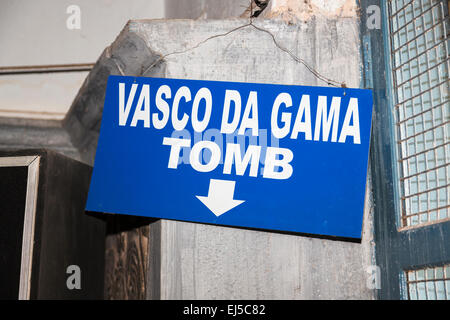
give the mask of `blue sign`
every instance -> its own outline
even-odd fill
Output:
[[[372,112],[372,94],[370,90],[339,88],[151,78],[110,76],[108,80],[101,129],[86,210],[188,221],[354,238],[361,237]]]

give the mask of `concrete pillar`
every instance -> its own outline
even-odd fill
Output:
[[[83,160],[92,164],[98,133],[107,75],[114,74],[191,79],[327,86],[304,66],[278,47],[283,47],[302,59],[324,76],[345,84],[349,87],[359,87],[361,63],[358,20],[356,15],[343,17],[318,15],[295,24],[279,20],[258,19],[253,23],[273,34],[279,46],[275,44],[270,34],[250,26],[225,34],[247,23],[247,19],[209,20],[149,20],[131,21],[111,46],[107,48],[86,80],[68,115],[64,128],[72,135],[72,143],[81,151]],[[147,286],[146,290],[148,299],[373,299],[373,292],[366,286],[367,278],[366,268],[371,262],[371,212],[370,195],[368,191],[362,243],[357,243],[287,234],[164,220],[151,223],[149,230]]]

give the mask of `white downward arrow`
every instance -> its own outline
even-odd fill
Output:
[[[219,216],[225,213],[244,202],[243,200],[233,200],[235,185],[235,181],[221,180],[214,179],[210,179],[209,191],[207,197],[203,196],[196,196],[201,202],[217,216]]]

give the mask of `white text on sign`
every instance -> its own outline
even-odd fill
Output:
[[[195,132],[204,132],[208,127],[213,107],[213,94],[205,86],[193,93],[187,86],[183,86],[174,91],[167,85],[159,85],[153,98],[150,93],[150,85],[146,84],[141,85],[134,83],[126,94],[125,83],[119,83],[118,120],[120,126],[125,126],[151,128],[159,130],[171,126],[175,132],[184,130],[189,122]],[[358,104],[358,98],[350,98],[343,122],[338,122],[341,109],[341,97],[332,97],[329,110],[326,96],[318,96],[315,122],[311,118],[311,100],[308,94],[301,95],[299,106],[296,111],[293,107],[292,96],[288,93],[282,92],[277,95],[272,105],[270,127],[273,136],[278,139],[301,139],[320,142],[346,143],[347,139],[354,144],[360,144],[360,134]],[[220,133],[244,135],[248,132],[257,137],[259,131],[258,110],[258,91],[250,91],[244,107],[239,90],[224,90]],[[182,149],[190,149],[189,161],[193,169],[199,172],[210,172],[217,168],[222,158],[221,149],[214,141],[199,141],[192,145],[190,139],[164,137],[162,144],[170,147],[168,168],[177,169]],[[224,157],[223,173],[241,175],[247,174],[252,177],[257,177],[261,154],[261,146],[249,145],[243,153],[239,144],[228,143]],[[290,149],[278,147],[268,147],[265,151],[264,169],[261,174],[263,178],[276,179],[287,179],[294,173],[291,165],[294,155]],[[200,156],[206,149],[212,155],[205,164],[200,160]],[[180,101],[183,101],[184,109],[180,110]]]

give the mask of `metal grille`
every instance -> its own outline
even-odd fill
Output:
[[[414,270],[405,271],[408,294],[408,299],[413,300],[450,300],[450,265],[444,265],[446,266]]]
[[[397,145],[398,175],[398,185],[400,194],[402,227],[417,226],[450,218],[449,212],[450,140],[449,60],[450,44],[449,39],[450,27],[447,0],[391,0],[388,5],[389,33],[391,60],[391,70],[394,99],[395,131]]]

